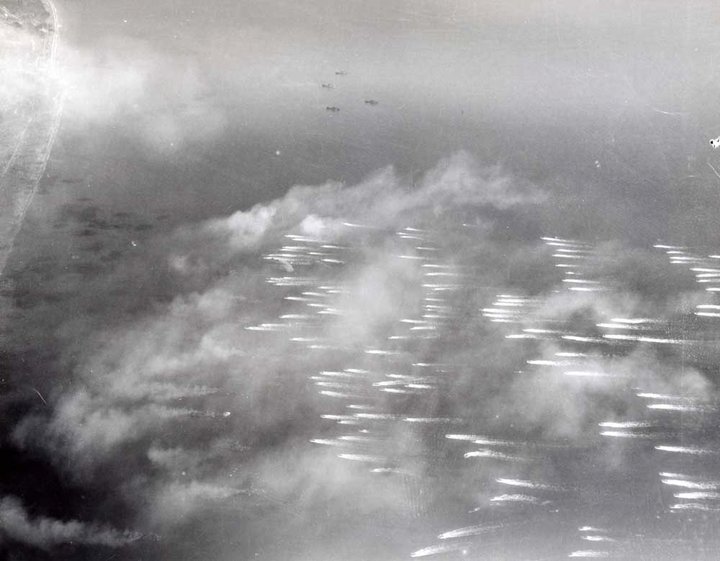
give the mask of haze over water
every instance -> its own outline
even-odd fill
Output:
[[[720,498],[717,367],[720,156],[707,141],[719,135],[715,44],[720,12],[712,2],[536,1],[496,2],[244,1],[70,2],[57,2],[62,25],[55,86],[64,93],[64,116],[45,173],[4,272],[4,297],[10,302],[1,337],[3,451],[7,459],[0,484],[0,546],[16,559],[183,559],[350,560],[441,559],[534,560],[577,558],[697,560],[714,558]],[[20,80],[3,86],[2,94],[27,95]],[[11,13],[21,3],[0,1]]]

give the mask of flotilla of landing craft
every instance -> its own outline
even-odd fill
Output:
[[[712,301],[720,290],[720,257],[660,243],[654,247],[669,256],[668,267],[687,267],[710,301],[694,303],[695,332],[687,329],[688,314],[682,319],[612,312],[588,324],[555,312],[548,304],[555,296],[560,301],[603,299],[620,289],[618,278],[597,266],[614,258],[593,244],[553,236],[540,239],[560,277],[551,294],[524,294],[517,290],[490,291],[482,307],[468,308],[468,294],[477,293],[478,265],[461,262],[445,241],[449,232],[414,226],[392,231],[356,222],[344,222],[331,237],[289,233],[283,245],[263,257],[283,270],[265,279],[282,293],[283,304],[276,318],[244,328],[262,337],[279,336],[311,353],[319,369],[308,373],[308,384],[317,390],[324,427],[309,441],[374,476],[397,477],[415,517],[428,513],[422,494],[427,468],[435,474],[467,472],[469,461],[477,464],[480,487],[456,518],[465,524],[455,528],[438,529],[436,544],[419,544],[410,557],[461,556],[487,549],[488,544],[505,544],[518,531],[551,521],[566,537],[566,558],[632,559],[651,546],[648,537],[640,548],[633,530],[613,521],[588,498],[603,496],[601,503],[645,500],[633,482],[607,490],[607,476],[599,466],[587,464],[585,473],[561,475],[556,466],[596,454],[648,454],[641,473],[632,475],[654,485],[660,501],[644,513],[655,524],[680,517],[688,522],[695,513],[720,523],[720,477],[713,468],[720,458],[720,438],[713,429],[720,420],[720,403],[701,392],[684,391],[682,383],[637,374],[639,358],[652,351],[666,362],[698,369],[703,332],[720,328],[720,303]],[[553,399],[572,408],[582,396],[598,393],[632,406],[625,410],[609,408],[580,440],[539,437],[504,428],[521,422],[517,411],[504,424],[466,416],[456,409],[439,407],[448,394],[474,377],[490,375],[478,365],[464,362],[463,340],[483,340],[492,325],[525,361],[505,382],[511,387],[552,383]],[[350,271],[359,272],[370,247],[392,248],[391,258],[416,271],[417,310],[400,311],[383,336],[361,348],[337,326],[359,312],[350,304],[362,297]],[[691,537],[672,537],[676,548],[692,548]],[[473,228],[462,224],[465,237]],[[410,435],[412,440],[398,440],[398,435]],[[450,235],[457,242],[463,232]],[[441,349],[454,348],[452,356]]]

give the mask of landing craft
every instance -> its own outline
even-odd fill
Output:
[[[330,83],[322,83],[321,86],[322,88],[327,89],[334,89],[334,85]]]
[[[339,112],[340,110],[340,108],[335,106],[326,106],[325,110],[332,112]]]
[[[364,101],[365,104],[372,105],[374,106],[379,104],[378,100],[370,99]]]
[[[340,76],[346,76],[347,74],[347,72],[342,70],[335,72],[335,75]]]

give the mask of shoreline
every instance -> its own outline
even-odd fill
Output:
[[[43,39],[41,53],[36,60],[39,73],[45,88],[42,105],[30,115],[23,131],[18,135],[19,139],[0,177],[0,210],[5,216],[0,215],[0,279],[13,251],[15,238],[22,227],[26,213],[32,202],[44,175],[62,118],[63,94],[53,79],[53,71],[56,66],[61,23],[57,9],[52,0],[40,0],[41,4],[50,17],[50,28]]]
[[[52,38],[50,42],[48,58],[51,65],[55,62],[57,54],[59,31],[61,27],[60,19],[55,5],[52,0],[40,0],[41,3],[50,16],[53,33],[52,34]]]

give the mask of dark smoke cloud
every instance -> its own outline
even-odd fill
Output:
[[[389,169],[378,172],[357,186],[331,185],[293,188],[282,199],[156,238],[144,260],[163,261],[175,277],[193,287],[136,319],[90,337],[83,346],[71,387],[53,391],[51,415],[31,415],[18,424],[14,433],[16,442],[42,450],[72,478],[86,483],[100,477],[123,477],[122,464],[129,461],[138,469],[118,489],[129,496],[139,491],[149,495],[145,515],[154,524],[181,523],[208,505],[248,493],[248,484],[284,498],[323,473],[337,471],[336,458],[306,450],[294,461],[298,474],[288,479],[278,467],[288,460],[288,452],[264,450],[263,439],[278,438],[289,445],[317,424],[317,398],[307,391],[304,380],[328,355],[296,357],[296,345],[273,333],[260,340],[246,326],[269,320],[282,303],[266,281],[267,276],[279,272],[257,261],[261,251],[273,247],[287,232],[321,237],[329,243],[344,243],[348,228],[343,223],[361,222],[368,237],[357,247],[359,262],[332,276],[348,288],[335,304],[341,313],[322,330],[334,345],[351,347],[349,359],[362,357],[363,348],[381,342],[388,324],[417,304],[416,287],[423,275],[416,265],[398,260],[393,228],[396,223],[439,225],[438,235],[452,245],[458,243],[457,220],[471,208],[488,215],[494,209],[506,211],[540,202],[543,193],[494,169],[483,169],[463,153],[442,162],[415,186]],[[249,449],[233,479],[228,478],[226,466],[235,450]],[[348,490],[352,469],[338,481],[334,493]],[[336,485],[323,477],[310,486]],[[123,283],[124,274],[104,282]]]
[[[141,535],[135,532],[123,531],[97,525],[84,523],[76,520],[63,521],[42,516],[34,517],[30,516],[19,499],[12,497],[1,497],[0,502],[0,534],[3,538],[44,549],[48,549],[61,544],[97,545],[115,548],[127,545],[139,539]]]

